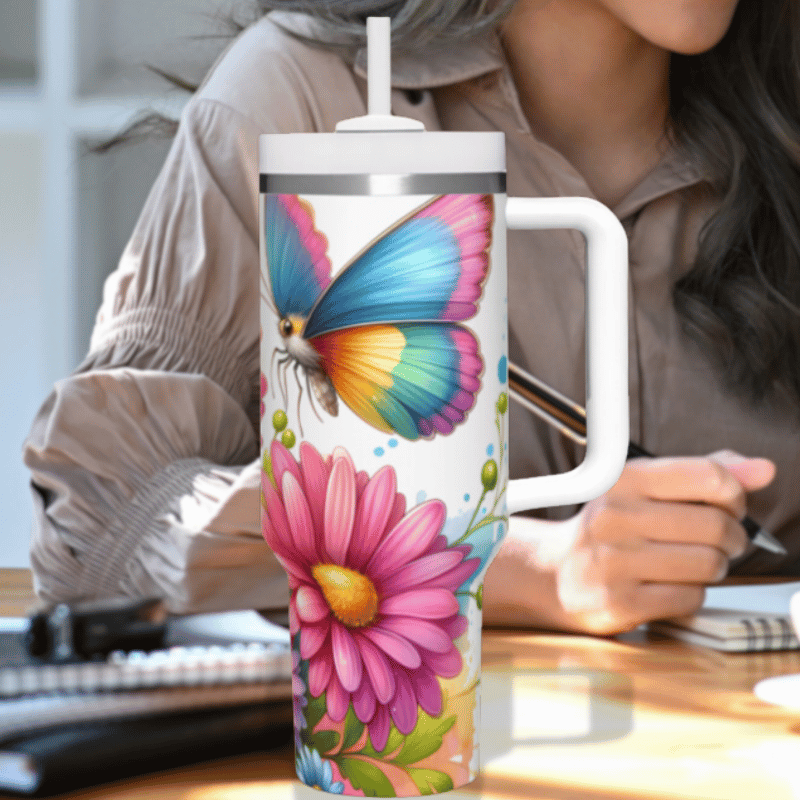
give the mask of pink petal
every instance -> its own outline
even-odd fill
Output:
[[[368,482],[369,478],[368,474],[363,470],[356,473],[356,492],[357,498],[360,498],[364,491]]]
[[[317,653],[325,641],[327,637],[330,626],[330,622],[326,620],[322,623],[318,624],[306,624],[301,627],[300,638],[300,653],[302,658],[306,659],[310,658]]]
[[[308,672],[309,689],[312,696],[317,697],[327,688],[333,671],[333,660],[330,652],[330,648],[326,645],[315,657],[310,660]]]
[[[396,633],[385,629],[375,628],[366,628],[360,633],[401,665],[410,669],[414,669],[420,666],[421,660],[419,653],[407,639]]]
[[[379,613],[384,614],[415,617],[423,619],[437,619],[449,617],[456,613],[459,607],[458,602],[453,593],[445,589],[427,589],[413,590],[386,598],[379,604]]]
[[[390,729],[390,718],[388,710],[385,705],[378,705],[373,718],[369,726],[369,737],[372,745],[375,750],[380,753],[386,746]]]
[[[281,487],[283,482],[283,476],[287,471],[292,473],[298,482],[302,483],[302,478],[299,466],[290,452],[283,444],[273,439],[270,450],[272,471],[277,487]]]
[[[427,551],[429,554],[442,551],[448,548],[448,544],[446,537],[443,535],[438,535]],[[469,545],[461,545],[454,547],[448,549],[455,551],[461,550],[467,553],[472,549]]]
[[[297,551],[290,545],[292,541],[290,529],[284,508],[282,500],[277,491],[269,484],[264,492],[266,508],[267,525],[263,526],[265,538],[272,550],[278,554],[285,554],[294,559],[298,558]]]
[[[445,504],[438,500],[430,500],[411,510],[391,531],[384,539],[371,558],[365,570],[373,579],[380,579],[424,554],[431,543],[439,533],[445,519],[446,511]]]
[[[388,709],[399,732],[405,735],[409,734],[416,725],[418,714],[417,702],[411,682],[405,670],[398,670],[396,675],[397,688]]]
[[[382,704],[388,703],[395,691],[395,684],[394,673],[385,655],[360,633],[355,632],[354,636],[358,645],[366,672],[376,696],[377,701]]]
[[[448,652],[452,645],[452,639],[441,625],[441,620],[435,623],[417,618],[391,617],[386,617],[377,624],[376,628],[381,630],[390,631],[401,635],[415,644],[438,653]]]
[[[307,582],[312,582],[312,577],[294,543],[289,524],[281,499],[275,489],[270,486],[265,496],[267,507],[264,512],[267,516],[267,520],[262,520],[262,529],[267,543],[286,570],[300,580]]]
[[[319,622],[327,617],[330,613],[330,609],[321,592],[313,587],[306,585],[302,585],[297,591],[295,595],[295,601],[299,617],[305,623],[312,623]]]
[[[400,521],[405,516],[406,508],[406,503],[404,495],[398,493],[395,497],[393,508],[386,525],[386,530],[391,531]]]
[[[421,708],[428,714],[435,717],[441,713],[442,709],[442,694],[441,687],[433,671],[424,664],[420,669],[414,671],[410,676],[417,700]]]
[[[326,694],[326,700],[327,712],[331,719],[336,722],[342,721],[346,715],[348,710],[350,699],[350,694],[341,685],[335,674],[332,674],[328,686]]]
[[[298,614],[295,605],[294,596],[291,596],[289,604],[289,628],[291,636],[294,636],[300,629]]]
[[[424,663],[433,670],[436,675],[445,678],[452,678],[457,676],[460,672],[463,664],[461,653],[454,645],[449,652],[443,654],[435,653],[431,651],[423,652],[423,657]]]
[[[418,585],[421,588],[444,588],[454,591],[476,573],[480,565],[480,558],[473,558],[462,562],[448,572],[432,578],[428,580],[420,581]]]
[[[277,559],[289,575],[289,583],[291,588],[295,588],[298,583],[308,583],[312,581],[312,577],[305,567],[285,555],[274,552]]]
[[[376,698],[368,680],[362,682],[357,691],[353,693],[352,698],[353,707],[357,718],[363,723],[367,723],[371,721],[374,715],[376,707]]]
[[[426,555],[413,561],[393,574],[381,581],[381,594],[395,594],[418,585],[422,582],[434,579],[461,563],[463,557],[462,553],[450,549],[443,552]]]
[[[316,550],[315,532],[311,514],[300,484],[295,476],[287,470],[283,475],[282,484],[283,500],[289,526],[295,546],[305,561],[311,564],[318,563],[319,559]]]
[[[355,476],[350,459],[339,458],[334,461],[327,487],[324,514],[325,548],[333,564],[345,565],[355,517]]]
[[[463,634],[467,630],[468,624],[466,617],[459,614],[447,620],[440,620],[438,624],[442,625],[447,634],[453,641]]]
[[[361,682],[362,674],[362,661],[358,646],[349,631],[337,621],[333,621],[331,627],[331,639],[334,665],[338,676],[344,689],[350,692],[355,691]]]
[[[351,543],[349,561],[353,569],[360,570],[373,554],[387,528],[387,523],[393,510],[396,490],[396,475],[393,468],[388,465],[380,469],[368,483],[360,500],[357,508],[353,539]]]
[[[343,459],[349,463],[355,476],[356,469],[355,464],[349,452],[343,446],[336,446],[331,453],[332,463],[339,459]]]
[[[319,453],[312,445],[304,441],[300,445],[301,470],[303,477],[303,487],[313,520],[317,536],[316,541],[318,554],[323,559],[328,558],[322,548],[325,495],[330,471],[325,465],[324,461]]]

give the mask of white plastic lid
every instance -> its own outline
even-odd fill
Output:
[[[430,174],[505,173],[505,136],[499,132],[414,132],[380,131],[382,132],[266,134],[260,136],[259,165],[261,174],[285,175],[290,174]]]

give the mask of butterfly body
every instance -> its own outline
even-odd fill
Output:
[[[269,287],[279,319],[278,326],[282,344],[280,365],[304,373],[308,389],[330,415],[338,414],[338,397],[365,421],[379,430],[398,433],[409,440],[449,433],[467,417],[479,389],[483,366],[477,339],[461,322],[475,315],[489,265],[493,203],[491,195],[449,195],[435,198],[391,226],[346,264],[332,279],[326,239],[314,226],[312,206],[294,195],[268,195],[265,202],[266,256]]]

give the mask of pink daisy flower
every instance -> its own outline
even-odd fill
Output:
[[[300,630],[300,656],[309,661],[308,686],[314,698],[325,692],[328,715],[335,721],[343,720],[351,703],[357,718],[368,726],[373,747],[380,752],[386,745],[392,719],[399,732],[407,735],[416,725],[419,707],[434,717],[442,712],[442,694],[437,677],[454,678],[462,669],[462,656],[453,641],[467,628],[454,591],[480,568],[480,558],[465,559],[471,546],[449,546],[441,530],[447,516],[444,502],[428,500],[405,513],[405,497],[396,491],[396,471],[387,465],[370,477],[356,470],[347,451],[339,447],[325,460],[309,442],[300,444],[300,463],[276,440],[271,445],[272,470],[278,490],[264,474],[262,480],[265,508],[262,518],[263,535],[287,571],[291,593],[289,615],[292,636]]]

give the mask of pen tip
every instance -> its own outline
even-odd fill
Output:
[[[784,546],[771,534],[761,529],[752,539],[753,543],[758,546],[771,552],[782,555],[786,555],[788,552]]]

